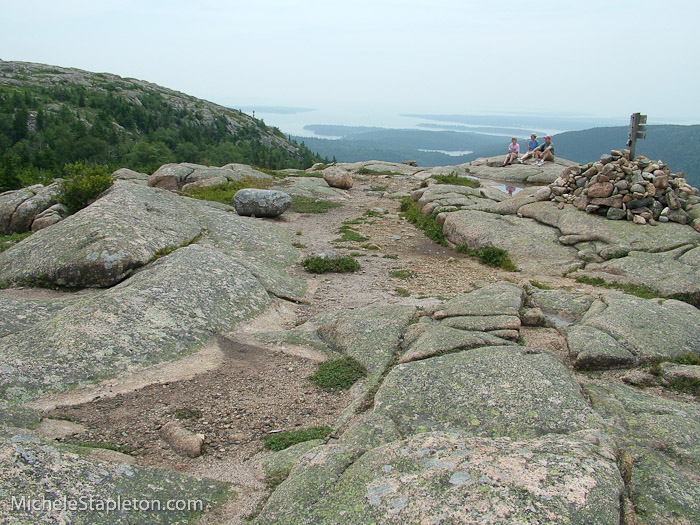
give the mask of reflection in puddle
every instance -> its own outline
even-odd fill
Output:
[[[552,322],[555,327],[569,326],[573,324],[573,322],[553,314],[549,313],[545,313],[545,318],[551,322]]]
[[[514,195],[523,189],[518,187],[507,185],[495,185],[492,187],[510,195]]]

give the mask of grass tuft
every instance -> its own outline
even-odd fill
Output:
[[[367,372],[364,366],[351,356],[346,356],[341,358],[325,361],[319,364],[317,371],[309,378],[317,387],[327,391],[337,391],[344,390],[351,387],[359,378],[365,377]]]
[[[325,273],[343,273],[354,272],[360,269],[360,264],[351,256],[329,257],[311,256],[306,258],[302,261],[302,265],[308,272],[320,274]]]

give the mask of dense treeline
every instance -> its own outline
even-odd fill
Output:
[[[163,164],[171,162],[187,162],[219,166],[233,162],[243,163],[271,169],[310,167],[315,162],[324,160],[303,146],[285,143],[284,137],[278,130],[268,128],[260,121],[236,118],[237,111],[225,109],[217,115],[194,104],[172,103],[157,89],[131,85],[129,91],[122,91],[118,84],[106,82],[98,88],[78,84],[10,86],[0,84],[0,190],[12,189],[39,182],[43,183],[60,176],[66,164],[80,162],[107,166],[111,170],[124,167],[149,174]],[[283,140],[270,140],[273,134]]]

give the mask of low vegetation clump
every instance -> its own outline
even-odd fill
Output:
[[[366,376],[366,368],[354,358],[350,356],[343,357],[322,362],[318,367],[317,371],[309,378],[317,387],[327,391],[338,391],[348,389],[359,379]]]
[[[342,204],[335,202],[322,200],[309,197],[292,195],[292,201],[291,210],[297,213],[325,213],[334,208],[343,206]]]
[[[14,233],[7,235],[0,235],[0,252],[4,251],[31,235],[34,232],[28,232],[24,233]]]
[[[186,408],[178,408],[180,409],[175,409],[172,413],[175,418],[181,420],[185,420],[198,419],[202,418],[202,414],[200,410],[196,409]]]
[[[530,284],[534,287],[543,290],[550,290],[553,289],[549,286],[541,283],[535,280],[530,280]]]
[[[124,445],[120,445],[108,442],[86,441],[80,441],[78,442],[70,442],[70,444],[83,448],[103,449],[118,452],[123,454],[130,455],[134,454],[138,449],[134,447]]]
[[[369,240],[369,238],[362,235],[347,225],[343,225],[338,230],[341,235],[341,237],[332,241],[333,242],[363,242]]]
[[[424,231],[425,235],[436,243],[446,246],[447,244],[441,227],[436,220],[437,214],[436,212],[430,215],[426,215],[421,212],[416,203],[409,197],[403,197],[401,201],[400,211],[407,221],[413,224],[418,228]]]
[[[438,184],[453,185],[468,186],[466,187],[476,188],[480,187],[480,181],[465,177],[462,177],[453,172],[448,175],[433,175],[432,177]]]
[[[266,189],[271,185],[272,181],[253,177],[244,177],[240,180],[214,186],[187,189],[184,193],[186,196],[198,199],[218,202],[231,205],[234,196],[239,190],[249,188]]]
[[[629,283],[607,282],[601,278],[592,278],[585,276],[580,276],[576,278],[576,282],[598,286],[610,289],[612,288],[621,290],[628,294],[647,299],[660,297],[660,294],[648,286],[631,284]]]
[[[472,257],[478,258],[482,263],[492,267],[501,268],[508,271],[517,271],[517,268],[510,258],[507,252],[503,249],[491,246],[487,246],[477,249],[469,249],[465,244],[456,246],[456,250],[460,253],[464,253]]]
[[[661,364],[667,362],[685,365],[700,366],[700,356],[691,353],[685,355],[674,359],[661,359],[655,360],[649,364],[648,369],[650,373],[656,376],[661,376]],[[683,377],[677,379],[669,385],[672,389],[680,392],[689,393],[700,399],[700,381],[689,377]]]
[[[277,433],[264,437],[264,444],[266,449],[274,451],[280,451],[297,444],[315,439],[324,439],[331,431],[330,427],[326,426],[320,426],[307,429]]]
[[[386,175],[390,176],[395,175],[402,175],[399,173],[388,170],[373,170],[365,167],[358,169],[357,174],[362,175]]]
[[[113,180],[106,167],[101,165],[91,166],[81,163],[67,164],[64,168],[64,177],[60,185],[60,193],[58,197],[59,202],[65,206],[70,214],[73,214],[89,205],[97,199],[100,195],[112,185]]]
[[[410,291],[406,289],[401,287],[398,287],[394,289],[396,293],[403,297],[408,297],[412,294],[411,293]]]
[[[318,274],[327,273],[346,273],[358,271],[361,265],[351,256],[328,257],[314,256],[306,257],[302,262],[302,266],[309,272]]]

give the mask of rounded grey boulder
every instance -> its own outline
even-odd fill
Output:
[[[233,200],[233,205],[239,215],[258,217],[276,217],[280,215],[290,207],[292,203],[292,198],[287,194],[283,192],[275,190],[249,189],[242,189],[235,194]]]

